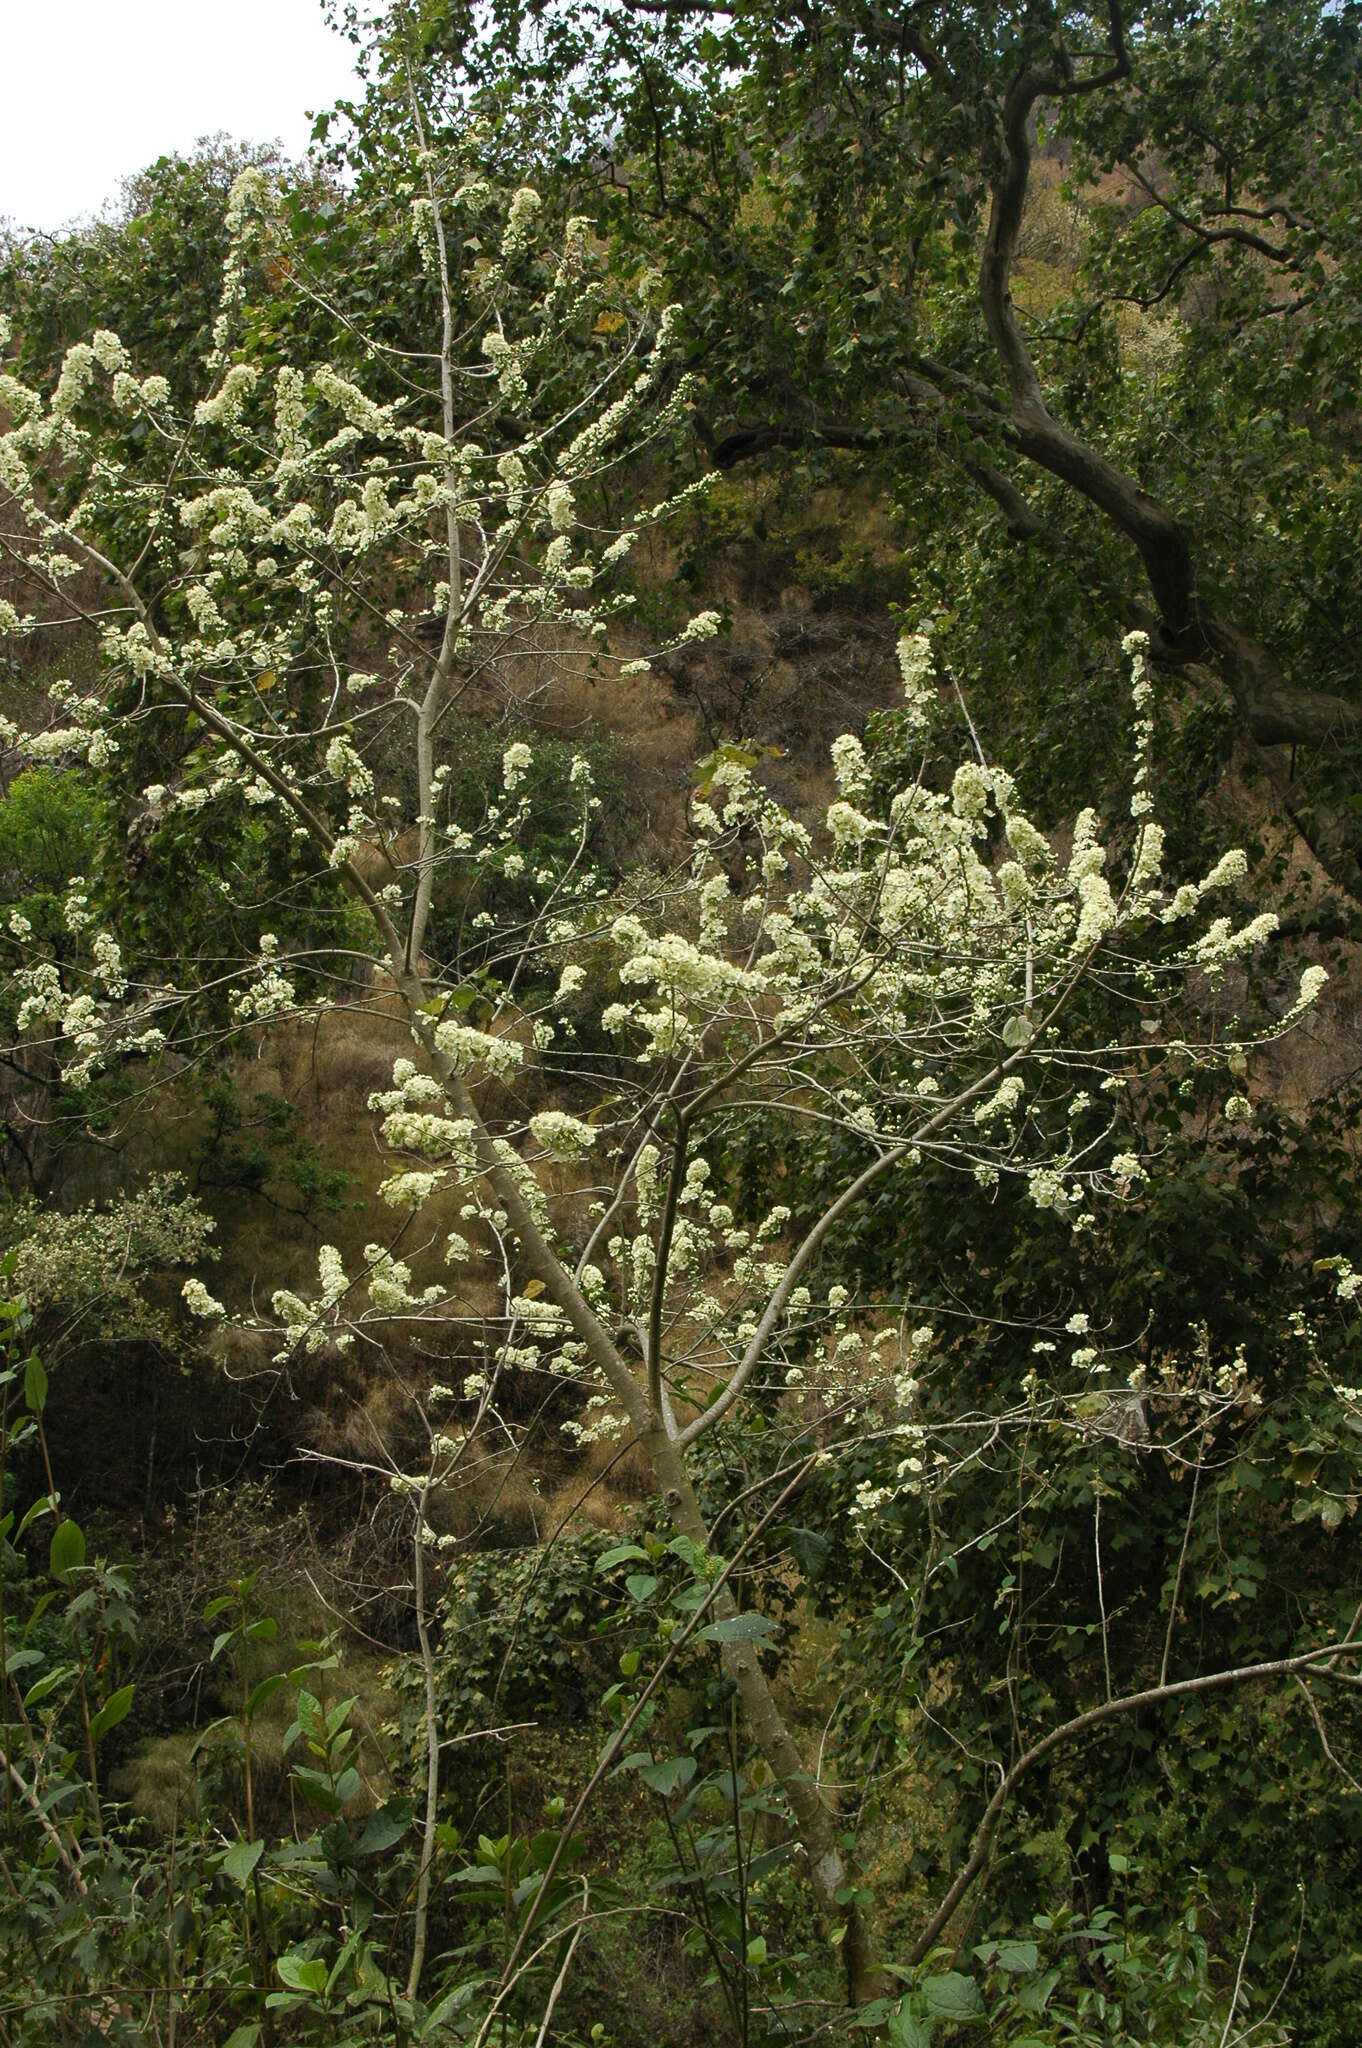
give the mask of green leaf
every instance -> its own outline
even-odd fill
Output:
[[[243,1713],[245,1718],[252,1718],[268,1700],[288,1683],[288,1676],[284,1673],[276,1673],[263,1678],[252,1688],[244,1704]]]
[[[418,2037],[423,2041],[435,2038],[455,2013],[470,2003],[478,1992],[496,1984],[496,1978],[490,1973],[464,1978],[442,1997],[426,2016]]]
[[[249,2022],[237,2027],[222,2045],[222,2048],[256,2048],[261,2038],[262,2029],[259,2023]]]
[[[789,1534],[790,1547],[805,1581],[815,1581],[821,1576],[831,1556],[833,1545],[830,1537],[822,1531],[795,1527]]]
[[[626,1578],[626,1589],[634,1602],[639,1605],[645,1603],[657,1589],[659,1582],[655,1575],[647,1573],[633,1573]]]
[[[681,1587],[671,1598],[668,1604],[674,1611],[684,1614],[691,1614],[706,1606],[710,1597],[709,1588],[702,1582],[697,1581]]]
[[[978,1989],[972,1979],[958,1972],[951,1971],[924,1979],[921,1986],[923,2000],[929,2014],[957,2020],[965,2020],[983,2015],[983,2004]]]
[[[68,1518],[59,1523],[52,1536],[49,1551],[49,1564],[53,1576],[64,1582],[70,1573],[84,1564],[86,1553],[85,1537],[81,1528],[74,1520]]]
[[[39,1358],[35,1352],[26,1362],[24,1372],[24,1396],[26,1405],[31,1413],[41,1414],[45,1408],[48,1389],[48,1378]]]
[[[244,1888],[260,1860],[265,1848],[264,1840],[247,1841],[243,1840],[232,1845],[222,1857],[221,1868],[225,1875]]]
[[[194,1739],[187,1753],[187,1761],[192,1763],[201,1750],[205,1748],[221,1730],[235,1728],[234,1716],[226,1715],[218,1717],[203,1728]]]
[[[36,1499],[25,1512],[15,1533],[15,1543],[19,1542],[33,1524],[45,1514],[56,1511],[53,1496],[45,1495]]]
[[[343,1801],[327,1776],[319,1771],[296,1766],[292,1773],[293,1780],[307,1800],[322,1811],[334,1816],[341,1812]]]
[[[495,1864],[468,1865],[450,1874],[449,1882],[459,1885],[501,1888],[504,1884],[504,1874]]]
[[[888,2018],[888,2037],[892,2048],[931,2048],[931,2035],[929,2026],[906,2011],[901,2011]]]
[[[69,1679],[76,1675],[77,1667],[73,1664],[68,1663],[57,1666],[32,1685],[24,1695],[24,1707],[29,1708],[39,1704],[57,1690]]]
[[[695,1758],[686,1756],[675,1756],[661,1761],[651,1762],[639,1769],[639,1777],[646,1786],[664,1796],[670,1796],[694,1779],[698,1767]]]
[[[107,1732],[125,1719],[133,1703],[135,1687],[129,1683],[112,1693],[92,1718],[90,1724],[90,1740],[96,1742]]]
[[[1038,1946],[1033,1941],[1008,1941],[978,1944],[972,1953],[987,1966],[996,1968],[1010,1974],[1028,1974],[1038,1968],[1039,1956]]]
[[[325,1991],[328,1974],[326,1963],[321,1958],[305,1959],[290,1953],[277,1958],[276,1969],[282,1982],[293,1991],[320,1994]]]
[[[775,1624],[769,1617],[755,1612],[745,1612],[715,1622],[699,1632],[698,1640],[720,1643],[739,1641],[756,1642],[765,1640],[774,1630]]]
[[[359,1835],[356,1845],[356,1852],[364,1855],[380,1853],[390,1848],[408,1832],[413,1818],[413,1804],[409,1798],[396,1797],[389,1800],[368,1817]]]
[[[597,1559],[594,1570],[598,1574],[602,1574],[622,1562],[632,1560],[648,1561],[648,1553],[638,1545],[631,1543],[626,1543],[613,1548]]]

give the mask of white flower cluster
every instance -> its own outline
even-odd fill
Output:
[[[558,1111],[544,1111],[530,1117],[528,1129],[536,1144],[551,1158],[562,1161],[570,1161],[583,1157],[595,1143],[597,1134],[594,1127],[566,1113]]]
[[[283,1363],[299,1348],[313,1355],[332,1343],[339,1349],[347,1349],[353,1341],[353,1333],[341,1325],[339,1312],[351,1285],[346,1274],[340,1252],[334,1245],[323,1244],[318,1253],[318,1294],[311,1303],[289,1290],[276,1290],[272,1297],[272,1306],[283,1327],[283,1345],[275,1355],[276,1362]]]
[[[191,1314],[200,1319],[216,1319],[225,1316],[226,1312],[223,1304],[210,1294],[203,1282],[196,1278],[191,1278],[183,1283],[181,1291],[183,1300]]]
[[[934,684],[934,659],[930,639],[924,632],[903,633],[898,642],[896,651],[902,682],[906,713],[911,731],[918,737],[925,736],[934,722],[937,706]]]
[[[511,199],[501,246],[502,258],[509,258],[522,252],[529,244],[534,232],[534,224],[541,210],[542,202],[539,193],[526,185],[516,190]]]
[[[503,785],[508,794],[515,792],[532,766],[533,756],[530,746],[524,742],[514,742],[503,753]]]
[[[259,1022],[290,1013],[297,1008],[297,995],[295,986],[278,961],[278,941],[273,934],[262,934],[259,941],[259,952],[254,979],[249,986],[232,997],[230,1006],[233,1017],[240,1023]]]
[[[481,1065],[487,1073],[497,1078],[505,1079],[523,1064],[524,1048],[509,1037],[482,1032],[455,1019],[444,1019],[435,1028],[434,1037],[437,1048],[449,1059],[458,1073],[465,1074],[476,1065]]]

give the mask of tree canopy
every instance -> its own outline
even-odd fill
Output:
[[[134,180],[120,221],[7,253],[0,274],[0,856],[7,1260],[0,1318],[0,1944],[5,2040],[285,2043],[886,2039],[893,2044],[1336,2040],[1356,1951],[1359,1633],[1354,850],[1358,23],[1352,6],[724,8],[693,0],[476,8],[406,0],[348,29],[365,46],[366,95],[324,119],[306,166],[221,141]]]

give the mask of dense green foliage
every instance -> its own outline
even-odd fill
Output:
[[[1362,466],[1362,21],[1352,0],[1176,0],[1138,8],[678,0],[404,0],[362,23],[368,96],[324,120],[306,166],[222,142],[144,172],[115,222],[2,253],[3,429],[93,330],[111,330],[185,417],[178,448],[142,409],[83,395],[46,489],[98,553],[50,570],[2,485],[0,818],[4,1280],[0,1340],[0,2043],[226,2048],[887,2040],[893,2048],[1330,2044],[1352,2038],[1362,1943],[1362,1390],[1356,1192]],[[967,807],[973,758],[1004,761],[1047,831],[1085,802],[1112,814],[1109,874],[1142,848],[1123,723],[1131,647],[1158,682],[1143,742],[1173,870],[1201,873],[1235,836],[1222,936],[1175,978],[1155,912],[1067,996],[1066,1037],[1035,1040],[1029,951],[1009,982],[932,1026],[859,1036],[850,983],[788,1069],[757,1061],[770,991],[683,1042],[626,1010],[640,978],[612,935],[676,913],[703,937],[780,846],[765,792],[813,818],[830,732],[849,838],[911,791],[965,822],[991,874],[1017,849],[1007,793]],[[460,510],[468,555],[559,595],[460,642],[466,689],[437,720],[434,784],[402,714],[363,689],[441,639],[437,494],[397,541],[330,539],[301,584],[218,538],[155,524],[204,421],[213,476],[268,472],[272,403],[193,418],[230,300],[237,354],[265,383],[297,360],[368,383],[335,440],[327,511],[388,472],[391,421],[453,444],[452,336],[474,336],[456,393],[506,519]],[[687,1501],[559,1351],[544,1276],[493,1197],[385,1210],[370,1099],[401,1118],[436,1098],[384,1094],[422,1019],[516,1042],[477,1086],[551,1132],[528,1183],[564,1215],[562,1256],[687,1443]],[[514,463],[601,404],[674,304],[676,359],[653,375],[661,425],[581,479],[564,515],[519,528]],[[126,553],[158,565],[143,624],[202,660],[188,716],[116,671],[117,751],[34,744],[98,674],[133,587],[99,573]],[[349,671],[360,684],[332,782],[331,861],[244,777],[195,808],[234,734],[314,773]],[[804,1295],[730,1403],[702,1359],[759,1261],[809,1242]],[[35,958],[54,986],[136,991],[113,1056],[77,1065],[30,1021]],[[606,1294],[662,1213],[698,1302],[667,1327]],[[678,492],[661,537],[564,603],[553,550],[574,519],[601,541]],[[975,1140],[886,1151],[874,1114],[926,1098],[958,1059]],[[443,289],[421,177],[442,150],[459,166],[460,243]],[[287,656],[244,680],[194,612],[202,573],[235,634],[268,633]],[[373,953],[366,911],[435,873],[406,961]],[[243,169],[273,196],[267,253],[240,266],[227,215]],[[589,238],[593,283],[560,334],[554,250]],[[835,1819],[837,1881],[821,1889],[801,1782]],[[1277,950],[1261,958],[1227,941],[1266,902],[1282,913]],[[643,1145],[673,1143],[673,1188],[645,1215]],[[701,1058],[725,1059],[744,1087],[684,1096]],[[627,1102],[629,1173],[591,1179]],[[1033,1050],[1026,1095],[971,1107]],[[1330,997],[1303,1010],[1300,970],[1325,963]],[[488,1261],[445,1286],[436,1246]],[[241,1004],[284,960],[288,1000]],[[506,377],[504,327],[542,379]],[[529,179],[543,246],[513,226]],[[438,830],[477,861],[425,863]]]

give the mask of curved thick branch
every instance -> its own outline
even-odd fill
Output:
[[[725,470],[772,449],[797,449],[820,445],[835,448],[867,451],[890,445],[900,437],[892,431],[857,426],[847,421],[814,414],[805,420],[763,422],[740,425],[718,439],[711,437],[697,415],[695,426],[710,459],[718,470]]]
[[[806,421],[790,420],[744,424],[715,439],[697,417],[696,430],[714,467],[724,471],[773,449],[797,449],[818,446],[864,452],[903,446],[921,434],[922,422],[916,415],[903,422],[861,427],[843,419],[832,419],[816,414]],[[980,454],[965,460],[964,467],[971,480],[1000,506],[1013,539],[1029,540],[1044,532],[1045,522],[1032,508],[1021,491],[993,462]],[[942,410],[943,394],[925,380],[913,377],[914,397],[928,397],[935,412]]]
[[[1328,693],[1293,688],[1262,643],[1203,602],[1190,538],[1176,517],[1101,453],[1054,418],[1046,403],[1041,381],[1012,298],[1011,281],[1031,173],[1036,105],[1044,97],[1063,98],[1120,80],[1130,69],[1118,7],[1111,14],[1114,60],[1109,70],[1076,81],[1061,69],[1028,64],[1012,79],[999,116],[1000,167],[995,179],[979,282],[982,313],[1002,368],[1009,402],[1004,409],[1005,434],[1017,451],[1092,502],[1137,549],[1160,617],[1153,653],[1162,661],[1179,665],[1208,660],[1215,662],[1251,735],[1261,744],[1320,743],[1362,732],[1362,709]]]

